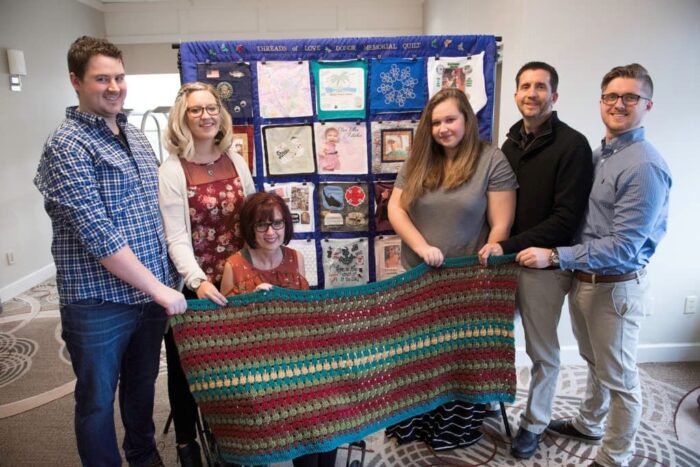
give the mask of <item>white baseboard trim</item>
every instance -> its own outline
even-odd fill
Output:
[[[689,362],[700,361],[700,342],[696,343],[670,343],[648,344],[641,344],[638,349],[637,363],[656,363]],[[560,359],[561,365],[584,365],[585,361],[579,355],[577,346],[571,345],[561,347]],[[516,366],[531,366],[531,362],[525,351],[524,346],[516,346]]]
[[[0,301],[3,302],[8,301],[31,288],[52,277],[56,274],[55,264],[52,263],[35,271],[4,287],[0,288]]]
[[[638,351],[638,363],[654,363],[677,362],[689,362],[700,361],[700,342],[695,343],[674,343],[644,344],[640,345]]]

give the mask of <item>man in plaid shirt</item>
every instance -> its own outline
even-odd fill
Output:
[[[158,373],[161,341],[168,315],[183,313],[187,306],[183,295],[172,288],[176,282],[176,272],[168,258],[157,200],[158,175],[155,155],[144,135],[132,125],[121,111],[126,94],[125,73],[120,50],[107,41],[84,36],[74,41],[68,53],[69,75],[80,105],[66,109],[66,119],[46,142],[34,183],[44,197],[46,210],[52,220],[53,232],[52,252],[56,265],[63,339],[66,343],[77,379],[75,394],[75,427],[78,449],[83,465],[96,466],[120,466],[122,461],[117,444],[113,408],[116,387],[119,382],[119,405],[125,432],[123,447],[130,466],[162,466],[154,441],[155,426],[152,418],[156,377]]]

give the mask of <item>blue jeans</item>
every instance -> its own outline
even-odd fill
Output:
[[[119,381],[119,405],[125,432],[123,444],[126,459],[130,464],[139,465],[146,463],[155,453],[153,412],[155,392],[155,382],[159,369],[161,343],[167,317],[163,308],[154,303],[135,305],[121,304],[94,299],[88,299],[61,307],[62,336],[66,344],[77,379],[75,394],[75,429],[79,454],[84,466],[121,466],[122,462],[117,443],[113,410],[116,387]]]

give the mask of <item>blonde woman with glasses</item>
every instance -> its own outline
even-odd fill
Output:
[[[231,148],[233,139],[231,118],[214,89],[208,84],[196,82],[183,85],[178,93],[170,114],[164,140],[170,155],[160,168],[160,180],[159,197],[169,255],[181,276],[186,298],[208,299],[220,305],[226,305],[226,298],[218,291],[226,259],[242,247],[243,241],[238,224],[239,211],[247,195],[255,191],[253,180],[245,160]],[[199,446],[196,441],[195,421],[197,416],[197,408],[188,386],[173,339],[172,330],[168,330],[165,337],[168,373],[168,389],[176,436],[178,458],[183,467],[202,465]]]

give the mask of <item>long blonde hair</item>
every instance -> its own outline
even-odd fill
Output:
[[[410,156],[407,160],[406,181],[401,194],[401,207],[408,210],[415,200],[426,192],[441,188],[447,190],[455,188],[470,179],[475,172],[478,159],[484,144],[479,138],[477,120],[473,110],[465,94],[460,90],[453,88],[447,88],[439,91],[430,99],[423,112],[416,130],[415,137]],[[465,133],[457,148],[457,152],[449,171],[445,170],[447,161],[444,148],[433,139],[432,132],[432,114],[437,105],[450,99],[454,99],[465,120]]]
[[[190,130],[185,120],[187,112],[187,99],[190,94],[197,91],[208,91],[214,96],[220,108],[219,130],[214,140],[219,152],[227,152],[232,144],[233,138],[232,119],[216,91],[211,85],[200,82],[193,82],[182,85],[177,95],[169,116],[167,128],[163,137],[164,144],[169,152],[175,154],[188,161],[192,160],[195,155],[193,138]]]

